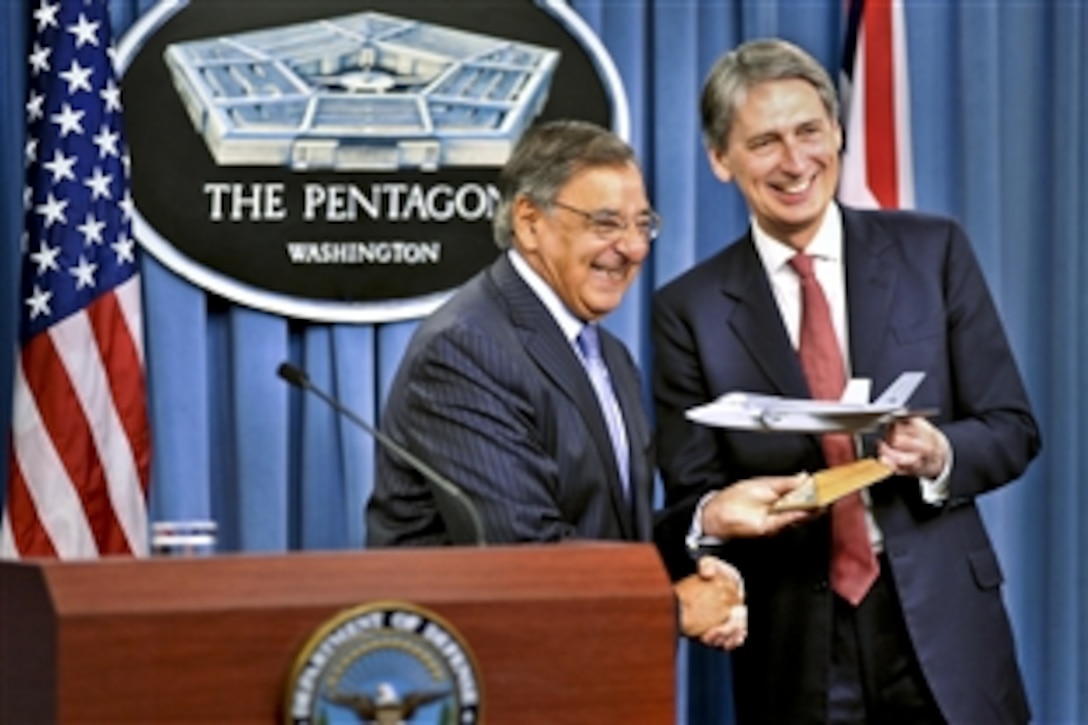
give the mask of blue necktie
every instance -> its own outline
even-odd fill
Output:
[[[628,490],[629,478],[629,449],[622,412],[610,381],[608,370],[601,353],[598,330],[595,325],[590,324],[585,326],[577,338],[577,343],[582,355],[583,363],[594,388],[610,435],[623,489],[626,495]]]

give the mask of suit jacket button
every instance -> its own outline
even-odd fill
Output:
[[[817,593],[823,593],[829,590],[829,582],[825,580],[821,580],[813,584],[813,591]]]

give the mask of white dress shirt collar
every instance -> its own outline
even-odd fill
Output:
[[[515,272],[522,278],[550,313],[557,323],[568,341],[573,346],[577,347],[576,339],[586,323],[579,319],[571,313],[556,293],[530,265],[516,249],[511,248],[507,253]]]
[[[817,259],[841,263],[843,252],[843,225],[841,211],[833,201],[827,208],[815,236],[803,251]],[[768,274],[773,275],[781,270],[798,251],[785,243],[776,239],[760,227],[757,221],[753,216],[750,220],[754,244]]]
[[[837,204],[830,203],[815,235],[804,251],[815,259],[814,270],[829,303],[833,324],[847,370],[850,365],[848,337],[844,264],[844,235],[841,211]],[[753,241],[764,268],[788,335],[794,346],[798,345],[801,311],[800,287],[798,277],[788,263],[797,251],[785,243],[772,237],[752,217],[751,224]]]

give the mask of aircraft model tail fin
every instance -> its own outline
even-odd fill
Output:
[[[900,374],[873,403],[874,407],[905,408],[912,395],[925,377],[925,373],[914,371]]]
[[[839,402],[861,405],[866,405],[870,403],[871,387],[871,380],[867,378],[853,378],[848,381],[844,391]]]

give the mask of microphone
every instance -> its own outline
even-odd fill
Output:
[[[283,362],[278,367],[277,374],[292,385],[315,395],[366,432],[432,484],[440,513],[447,524],[447,529],[454,544],[469,544],[483,547],[486,542],[482,521],[476,506],[460,487],[408,451],[388,436],[364,420],[336,399],[313,384],[304,371],[288,362]]]

